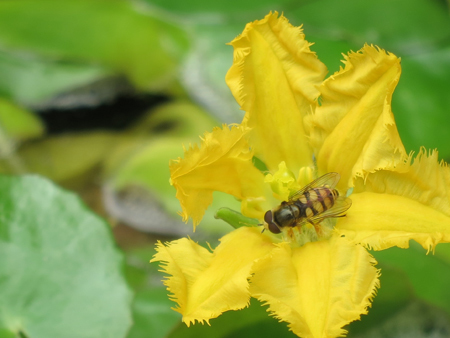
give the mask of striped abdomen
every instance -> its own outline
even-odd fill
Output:
[[[307,191],[297,200],[293,201],[293,205],[298,208],[298,212],[299,218],[308,218],[323,212],[329,209],[334,205],[335,201],[338,196],[337,190],[324,187],[319,188],[315,188]]]
[[[273,217],[275,222],[281,227],[291,226],[292,227],[296,226],[299,221],[310,218],[331,208],[339,195],[337,190],[324,187],[319,187],[317,188],[313,188],[307,191],[296,200],[282,203],[277,209],[273,211]]]

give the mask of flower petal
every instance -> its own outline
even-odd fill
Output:
[[[325,65],[318,60],[315,54],[309,48],[311,44],[306,41],[301,29],[290,25],[287,19],[276,12],[268,14],[263,20],[253,22],[248,24],[242,34],[230,43],[234,48],[234,62],[226,77],[227,83],[237,101],[246,112],[246,120],[249,127],[254,128],[252,135],[251,143],[255,150],[255,155],[263,160],[269,169],[276,171],[279,163],[285,160],[289,169],[296,172],[303,166],[312,165],[312,153],[306,141],[302,118],[310,112],[311,108],[318,96],[317,86],[323,81],[327,71]]]
[[[379,171],[369,175],[364,183],[363,178],[356,179],[354,192],[351,196],[353,204],[347,213],[346,217],[340,220],[337,225],[338,232],[344,235],[351,241],[363,244],[376,250],[382,250],[394,246],[408,248],[410,239],[415,240],[428,250],[433,250],[437,243],[450,242],[450,172],[450,168],[444,162],[438,163],[438,152],[433,152],[428,156],[422,148],[412,165],[408,162],[398,166],[395,171]]]
[[[399,136],[391,109],[391,98],[400,76],[401,71],[399,58],[376,47],[365,45],[359,52],[346,55],[345,67],[325,81],[320,88],[321,96],[321,104],[307,120],[311,124],[310,137],[310,142],[316,154],[320,174],[335,171],[341,174],[340,188],[344,189],[353,185],[353,177],[362,176],[377,169],[388,168],[404,160],[407,156],[403,145]]]
[[[263,257],[273,250],[274,246],[268,237],[262,234],[260,229],[256,228],[242,227],[223,237],[220,244],[213,253],[202,247],[189,239],[183,238],[164,245],[160,241],[157,246],[157,253],[151,261],[161,261],[162,271],[170,275],[164,282],[172,294],[171,299],[177,302],[178,307],[174,309],[183,315],[183,320],[188,326],[196,321],[203,322],[216,317],[225,311],[241,309],[248,306],[250,295],[248,289],[248,280],[254,260]]]
[[[263,195],[264,185],[264,175],[252,165],[252,153],[246,139],[249,129],[242,126],[234,126],[230,128],[224,125],[223,129],[215,128],[212,133],[205,133],[200,146],[195,145],[186,150],[184,158],[170,162],[171,182],[177,190],[176,196],[181,203],[183,220],[187,221],[191,216],[195,227],[201,220],[207,207],[211,204],[213,197],[213,191],[221,191],[232,195],[239,199],[250,197],[258,198]]]
[[[341,327],[360,318],[360,314],[365,314],[379,284],[378,277],[379,273],[375,267],[376,261],[362,246],[352,245],[346,239],[335,236],[331,240],[308,243],[302,247],[292,249],[284,243],[269,256],[257,262],[253,267],[254,275],[251,279],[250,288],[251,295],[270,305],[269,310],[278,319],[288,322],[291,330],[300,337],[309,338],[339,337],[347,332]]]

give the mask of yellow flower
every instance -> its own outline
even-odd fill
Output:
[[[234,48],[234,62],[226,77],[230,89],[246,114],[240,125],[223,126],[205,134],[200,145],[186,150],[184,158],[171,163],[171,182],[176,187],[184,221],[191,217],[196,227],[212,200],[214,190],[229,193],[241,200],[241,211],[244,216],[256,218],[263,224],[265,212],[276,207],[291,194],[317,177],[330,172],[338,172],[341,178],[336,188],[341,196],[350,195],[352,205],[345,217],[328,219],[315,227],[307,223],[300,227],[285,229],[278,236],[259,227],[241,227],[224,236],[216,249],[208,250],[187,238],[156,246],[158,251],[153,260],[162,262],[163,271],[170,275],[165,282],[186,324],[208,321],[228,310],[237,310],[248,306],[251,296],[269,305],[269,311],[279,320],[287,322],[291,330],[300,337],[337,337],[345,334],[343,327],[366,313],[379,284],[376,262],[365,248],[381,250],[394,246],[407,248],[411,238],[428,250],[433,250],[436,244],[450,241],[450,171],[445,163],[438,163],[437,152],[428,153],[422,149],[414,159],[407,155],[399,137],[390,105],[393,91],[400,77],[400,59],[376,47],[366,45],[359,51],[345,56],[344,67],[324,81],[327,69],[310,50],[301,29],[291,26],[283,16],[271,12],[262,20],[249,23],[242,34],[230,43]],[[258,170],[255,164],[262,162],[267,170]]]

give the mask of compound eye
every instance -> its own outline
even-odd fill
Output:
[[[276,234],[282,233],[281,232],[281,231],[277,225],[273,222],[273,218],[272,211],[270,210],[266,212],[264,218],[265,221],[268,225],[268,230],[273,233]]]
[[[273,211],[269,210],[265,213],[264,220],[267,223],[271,223],[273,221],[272,212]]]
[[[274,223],[272,222],[268,222],[268,227],[269,231],[275,234],[277,234],[281,233],[281,231],[279,227]]]

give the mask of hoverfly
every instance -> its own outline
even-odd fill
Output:
[[[319,223],[328,218],[341,217],[345,216],[345,212],[350,208],[352,202],[349,198],[339,195],[338,191],[334,188],[341,177],[338,173],[332,172],[324,175],[318,178],[299,190],[290,195],[288,201],[284,201],[277,207],[265,213],[264,220],[268,226],[268,230],[275,234],[281,233],[283,228],[300,226],[309,223],[316,227]]]

